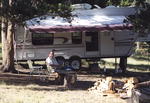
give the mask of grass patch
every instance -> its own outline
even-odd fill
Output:
[[[136,59],[134,58],[138,56],[132,56],[128,58],[127,67],[127,69],[132,71],[139,72],[150,72],[150,62],[145,55],[145,58],[143,55],[143,59]],[[101,59],[106,62],[106,66],[107,68],[111,68],[115,69],[115,66],[116,64],[118,69],[119,67],[119,58],[117,58],[116,62],[117,61],[115,65],[115,60],[116,59],[111,58],[113,59]]]

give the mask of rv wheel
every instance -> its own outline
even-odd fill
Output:
[[[74,58],[70,59],[70,66],[75,70],[79,70],[81,66],[81,62],[80,58]]]
[[[67,67],[69,66],[69,61],[70,60],[66,59],[65,60],[64,66]]]

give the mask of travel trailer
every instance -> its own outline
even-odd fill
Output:
[[[65,19],[57,16],[55,17],[47,15],[37,18],[26,21],[27,26],[23,27],[21,26],[17,26],[15,38],[15,58],[18,62],[18,60],[45,60],[49,53],[53,48],[55,51],[56,57],[60,63],[68,63],[75,69],[79,69],[81,65],[81,59],[88,59],[93,60],[103,58],[115,58],[117,57],[122,58],[127,57],[131,55],[133,51],[134,43],[136,39],[136,34],[132,30],[132,25],[124,22],[125,17],[135,12],[135,8],[118,8],[114,7],[112,8],[99,9],[74,10],[72,13],[76,15],[73,19],[71,23],[70,23]]]

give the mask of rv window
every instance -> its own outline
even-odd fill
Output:
[[[82,32],[73,32],[72,35],[72,44],[81,44],[82,42]]]
[[[35,45],[52,45],[53,43],[53,33],[32,33],[32,44]]]

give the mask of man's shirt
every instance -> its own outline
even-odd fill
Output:
[[[51,65],[55,65],[55,66],[59,65],[55,57],[52,58],[48,57],[47,56],[46,63],[50,66]]]

